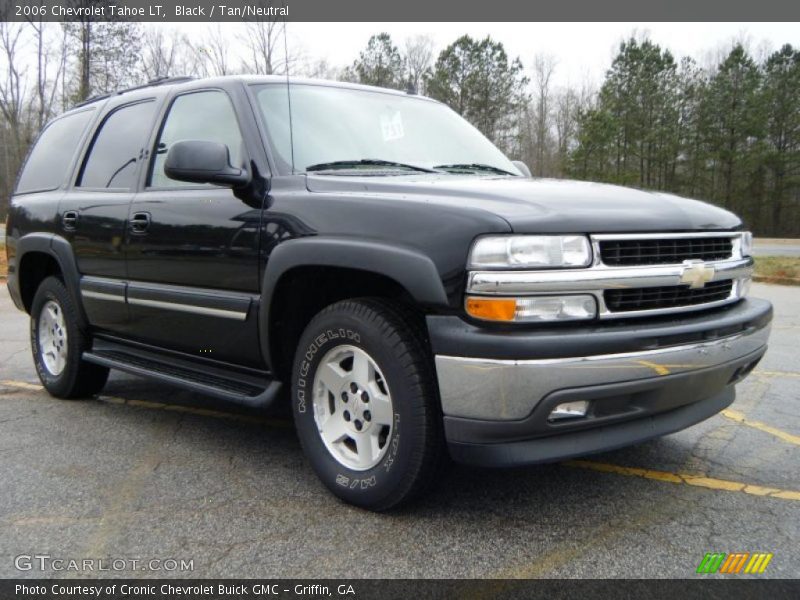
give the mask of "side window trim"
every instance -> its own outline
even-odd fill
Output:
[[[156,124],[151,135],[147,149],[148,154],[147,166],[140,174],[140,191],[145,192],[159,192],[168,191],[173,192],[224,189],[219,186],[199,185],[154,186],[149,184],[155,167],[156,154],[155,150],[173,106],[178,99],[184,96],[201,93],[214,92],[220,92],[224,94],[228,101],[233,112],[242,140],[245,142],[244,129],[242,125],[242,118],[235,102],[229,91],[221,87],[203,87],[194,89],[180,91],[168,98],[163,109],[157,117]],[[246,143],[243,143],[244,159],[250,159]]]
[[[277,152],[273,145],[272,139],[268,134],[265,121],[258,105],[258,100],[255,91],[256,84],[248,84],[244,86],[245,94],[249,109],[254,116],[255,127],[264,149],[266,159],[271,173],[277,175],[292,176],[292,166],[278,157]],[[287,85],[285,83],[276,85]]]
[[[158,97],[149,97],[116,106],[107,112],[103,113],[89,129],[90,134],[84,142],[78,162],[71,175],[69,189],[84,192],[129,193],[137,191],[139,187],[141,165],[148,157],[149,151],[146,145],[139,151],[144,151],[141,158],[136,166],[136,173],[133,178],[133,185],[124,188],[116,187],[88,187],[80,186],[79,182],[83,175],[90,155],[104,125],[115,113],[130,107],[150,102],[156,103],[155,113],[158,114]],[[156,121],[154,116],[147,125],[151,133]],[[145,143],[152,136],[148,134],[145,138]]]
[[[56,191],[60,189],[70,189],[74,177],[76,166],[79,162],[87,142],[95,128],[98,116],[98,112],[95,106],[88,106],[58,116],[47,123],[44,128],[40,131],[31,145],[15,177],[11,193],[12,196]],[[21,191],[17,189],[29,160],[33,152],[46,130],[58,121],[83,113],[93,113],[81,134],[75,150],[70,158],[66,171],[60,182],[54,187],[39,187]]]

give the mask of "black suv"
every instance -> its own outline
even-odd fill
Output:
[[[313,469],[336,496],[363,507],[384,511],[419,494],[431,483],[448,455],[459,462],[490,467],[531,464],[611,449],[676,431],[716,414],[734,400],[734,387],[765,353],[772,311],[769,302],[746,298],[752,270],[751,239],[737,216],[708,204],[671,195],[591,183],[531,179],[524,165],[510,161],[479,132],[443,104],[419,96],[349,84],[264,77],[233,77],[204,80],[171,80],[89,101],[52,121],[41,134],[18,179],[7,226],[8,286],[16,306],[30,314],[32,355],[43,385],[54,397],[75,398],[99,393],[111,367],[256,408],[291,402],[297,433]]]

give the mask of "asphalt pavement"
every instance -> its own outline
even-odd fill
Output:
[[[796,239],[777,239],[757,238],[754,240],[753,253],[756,256],[770,256],[793,257],[800,257],[800,240]]]
[[[512,470],[450,469],[432,495],[399,512],[379,516],[340,503],[324,489],[305,462],[290,422],[251,415],[166,386],[114,373],[101,397],[86,401],[61,401],[49,397],[39,387],[30,356],[27,317],[14,308],[4,289],[0,295],[0,577],[78,576],[204,577],[692,577],[706,552],[767,552],[774,556],[762,577],[796,577],[800,563],[800,367],[796,354],[800,327],[800,288],[755,284],[751,293],[774,301],[776,314],[770,349],[754,374],[739,386],[739,396],[731,409],[687,430],[634,447],[566,463]],[[68,572],[27,567],[26,557],[38,554],[57,559],[123,559],[123,570]],[[168,560],[191,561],[192,570],[182,571]]]

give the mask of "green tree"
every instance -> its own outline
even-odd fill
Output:
[[[494,41],[488,36],[482,40],[475,40],[465,35],[443,50],[436,61],[433,72],[426,80],[426,90],[430,96],[447,104],[477,127],[480,131],[504,150],[509,150],[517,145],[519,116],[529,99],[527,92],[528,79],[524,75],[523,66],[519,59],[509,60],[502,43]]]
[[[768,58],[764,67],[763,104],[766,116],[766,165],[771,179],[769,193],[771,230],[776,234],[789,231],[784,222],[785,208],[792,198],[797,199],[800,194],[800,51],[787,44]]]
[[[579,111],[576,120],[577,138],[577,144],[570,156],[570,173],[574,176],[586,180],[609,181],[614,168],[617,142],[617,136],[618,123],[612,114],[605,108],[601,106],[596,106]]]
[[[406,75],[405,61],[398,48],[393,43],[389,34],[384,32],[370,37],[366,49],[360,52],[358,59],[351,65],[352,77],[356,81],[363,84],[396,89],[404,89],[406,85]]]
[[[704,70],[699,67],[692,58],[684,58],[681,62],[678,74],[679,84],[678,105],[678,133],[679,153],[676,159],[676,179],[674,183],[674,190],[694,197],[706,195],[708,187],[707,167],[708,153],[704,135],[707,124],[707,116],[705,112],[705,98],[708,91],[708,78]]]
[[[671,53],[648,40],[638,41],[632,38],[620,44],[620,50],[613,62],[600,92],[600,103],[612,116],[616,125],[613,181],[648,187],[664,188],[670,186],[677,139],[678,114],[676,109],[677,87],[677,67]]]
[[[68,94],[72,102],[80,102],[91,96],[120,89],[142,81],[140,58],[142,54],[142,29],[140,24],[135,22],[101,22],[89,17],[82,17],[78,20],[62,24],[67,35],[69,54],[73,59],[71,66],[72,71],[71,84]],[[108,0],[71,0],[71,4],[81,7],[92,5],[109,5]]]
[[[720,65],[715,75],[711,78],[704,100],[705,132],[712,169],[711,198],[720,202],[725,206],[740,211],[749,208],[759,199],[752,194],[757,192],[762,176],[759,169],[762,149],[760,140],[763,135],[765,114],[759,93],[761,81],[761,75],[757,66],[741,44],[737,44]]]
[[[626,185],[660,189],[673,189],[676,184],[681,137],[680,82],[677,65],[670,52],[646,39],[641,41],[631,38],[622,43],[600,90],[594,108],[582,111],[577,120],[577,144],[572,153],[571,167],[581,176]]]

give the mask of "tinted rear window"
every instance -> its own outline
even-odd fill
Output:
[[[18,182],[16,193],[23,193],[56,189],[63,183],[75,152],[93,114],[94,109],[89,109],[70,114],[52,121],[41,133],[26,161]]]
[[[111,113],[101,124],[92,144],[77,185],[80,187],[99,188],[130,189],[134,186],[137,169],[137,163],[149,135],[156,106],[155,101],[146,101],[140,103],[124,106]]]

